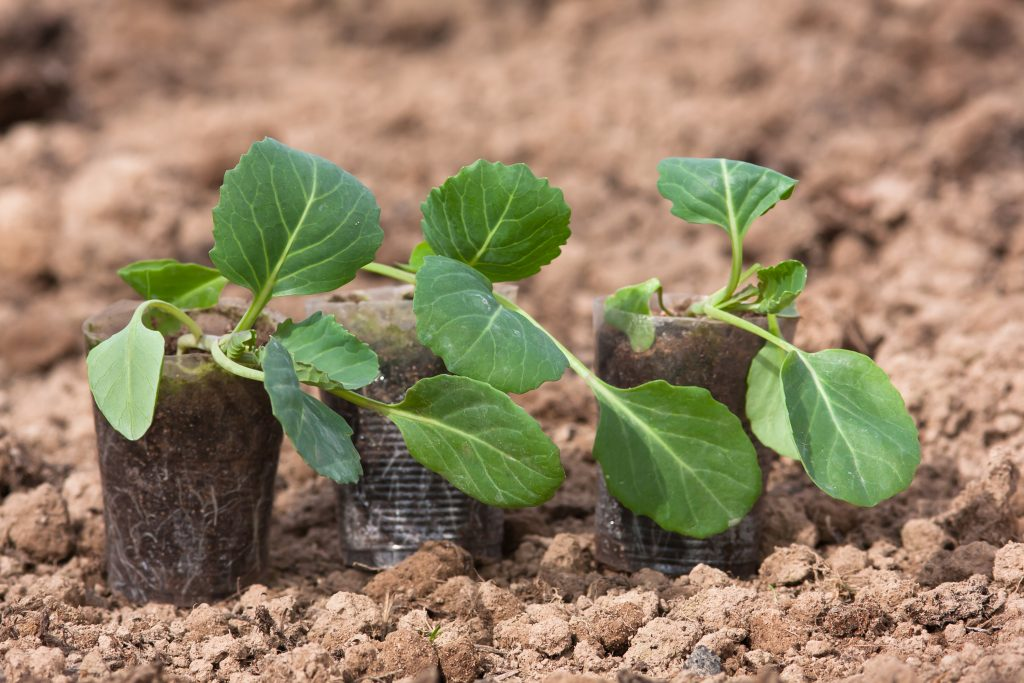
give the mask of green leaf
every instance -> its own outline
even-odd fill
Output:
[[[134,262],[118,270],[117,274],[146,300],[158,299],[183,309],[200,309],[212,307],[216,304],[227,281],[217,270],[196,264],[182,263],[172,259],[161,259]]]
[[[272,296],[313,294],[330,291],[352,280],[360,267],[371,262],[384,234],[379,226],[379,209],[371,192],[354,177],[325,159],[290,148],[268,137],[254,144],[236,167],[225,175],[218,204],[213,210],[215,245],[209,256],[228,280],[249,288],[264,302]]]
[[[776,314],[786,311],[795,301],[805,287],[807,274],[806,267],[797,260],[786,260],[774,266],[762,268],[757,272],[758,280],[758,299],[754,307],[755,311],[764,314]]]
[[[491,283],[476,270],[460,262],[441,256],[429,256],[417,275],[413,304],[417,322],[417,332],[421,342],[444,360],[448,371],[488,383],[504,392],[524,393],[547,381],[554,381],[561,377],[568,364],[565,356],[545,334],[518,313],[503,307],[493,294]]]
[[[415,246],[410,255],[408,265],[408,271],[417,272],[423,266],[425,258],[429,256],[435,255],[433,250],[427,242],[423,241]]]
[[[760,442],[780,455],[799,460],[800,453],[794,441],[786,405],[785,394],[780,374],[782,364],[788,353],[772,343],[766,343],[753,360],[748,373],[746,401],[746,414],[753,432]]]
[[[907,411],[903,400],[885,373],[866,356],[844,349],[832,349],[810,354],[797,350],[789,353],[782,366],[781,374],[793,436],[806,471],[817,486],[833,497],[861,506],[872,506],[904,490],[910,483],[920,459],[920,445],[914,421]]]
[[[569,226],[570,210],[560,189],[551,187],[546,179],[536,178],[525,164],[507,165],[478,160],[433,190],[422,205],[424,235],[435,253],[461,261],[477,269],[493,282],[521,280],[534,274],[557,257],[570,234]]]
[[[779,201],[790,197],[797,181],[773,170],[745,162],[722,159],[688,158],[675,157],[662,160],[658,166],[660,177],[658,184],[659,192],[673,204],[672,213],[690,223],[719,225],[732,235],[743,237],[754,220],[768,211]]]
[[[600,413],[593,454],[601,466],[607,486],[612,495],[633,512],[651,518],[665,529],[689,536],[703,538],[719,533],[738,523],[750,510],[761,493],[762,481],[756,453],[738,418],[702,388],[674,386],[660,380],[627,389],[619,389],[602,383],[594,387]]]
[[[377,355],[369,346],[358,339],[337,322],[332,315],[324,316],[322,312],[315,312],[305,320],[297,324],[289,319],[279,325],[274,335],[289,352],[294,362],[297,375],[301,382],[324,388],[358,389],[374,381],[380,375]]]
[[[637,353],[645,351],[651,347],[655,340],[655,326],[650,317],[651,312],[649,304],[651,297],[662,289],[660,281],[656,278],[652,278],[642,283],[621,288],[604,301],[604,317],[609,324],[625,333],[629,339],[632,350]]]
[[[355,483],[363,473],[359,456],[351,440],[352,430],[343,418],[320,401],[302,391],[289,352],[280,340],[272,337],[266,347],[263,358],[264,385],[271,402],[272,410],[302,458],[318,473],[339,483]]]
[[[150,302],[144,302],[137,307],[127,326],[93,348],[88,355],[87,362],[89,385],[98,408],[113,428],[129,440],[138,440],[148,431],[153,419],[164,355],[164,338],[160,333],[146,327],[142,321]]]
[[[472,379],[451,375],[439,375],[420,380],[409,390],[401,403],[391,407],[387,414],[400,430],[413,457],[429,469],[443,476],[457,488],[486,504],[505,508],[535,506],[549,499],[565,479],[557,448],[529,415],[506,395],[486,384]]]

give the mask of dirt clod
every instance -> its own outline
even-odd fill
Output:
[[[373,668],[376,676],[393,676],[397,678],[420,675],[426,672],[436,671],[439,665],[438,656],[432,644],[423,634],[407,629],[399,629],[387,635],[384,640]]]
[[[72,550],[74,538],[66,506],[58,491],[51,484],[43,484],[27,492],[15,492],[8,496],[0,507],[0,545],[9,545],[26,554],[30,559],[41,562],[56,562],[65,559]]]

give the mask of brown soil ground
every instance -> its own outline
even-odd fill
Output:
[[[0,5],[0,335],[0,667],[7,680],[340,680],[401,678],[466,680],[702,679],[807,681],[1024,680],[1024,545],[1019,544],[1024,498],[1016,489],[1024,452],[1024,8],[1020,0],[873,0],[862,2],[703,0],[531,0],[527,1],[305,0],[197,1],[1,0]],[[668,155],[725,155],[769,165],[802,179],[795,196],[754,227],[748,258],[766,262],[794,256],[807,260],[811,274],[798,341],[807,347],[843,346],[872,354],[892,376],[920,425],[924,460],[912,489],[874,510],[852,509],[818,493],[792,464],[777,465],[766,494],[766,555],[757,578],[740,581],[705,567],[675,581],[650,570],[624,576],[596,566],[592,556],[594,407],[577,381],[549,385],[526,402],[564,450],[570,481],[551,504],[508,516],[509,549],[503,562],[475,568],[457,548],[432,545],[401,567],[374,576],[340,565],[331,487],[285,452],[275,502],[273,574],[235,598],[190,610],[127,604],[106,590],[99,481],[78,323],[126,292],[114,269],[137,258],[203,259],[211,244],[210,213],[222,173],[252,141],[267,134],[335,160],[364,180],[378,196],[388,237],[380,260],[400,260],[417,240],[418,204],[429,188],[476,157],[525,162],[563,188],[574,211],[574,236],[560,259],[523,287],[522,301],[586,359],[591,352],[591,297],[657,273],[673,291],[715,290],[725,275],[727,246],[719,230],[680,224],[654,190],[656,161]],[[422,634],[441,625],[433,643]]]

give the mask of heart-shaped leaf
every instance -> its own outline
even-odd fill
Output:
[[[200,309],[212,307],[216,304],[227,281],[217,270],[196,264],[181,263],[173,259],[161,259],[134,262],[118,270],[118,275],[146,300],[158,299],[183,309]]]
[[[507,165],[478,160],[433,190],[422,205],[424,235],[435,253],[463,262],[477,269],[493,282],[520,280],[536,273],[558,256],[569,235],[570,210],[560,189],[551,187],[546,179],[536,178],[525,164]]]
[[[754,306],[755,311],[764,314],[775,314],[783,312],[791,306],[805,287],[807,274],[806,267],[797,260],[786,260],[774,266],[762,268],[757,272],[758,282],[758,298]]]
[[[564,476],[557,448],[528,414],[505,394],[482,382],[453,375],[439,375],[420,380],[409,390],[401,403],[391,407],[387,414],[402,433],[410,454],[423,465],[444,477],[457,488],[487,504],[505,508],[535,506],[549,499],[562,483]]]
[[[753,360],[748,373],[745,411],[752,431],[760,442],[780,455],[799,460],[801,455],[794,441],[787,411],[785,395],[781,378],[781,366],[788,353],[772,343],[766,343]]]
[[[722,159],[690,158],[675,157],[662,160],[658,166],[660,177],[658,184],[659,193],[673,203],[672,214],[692,223],[717,225],[738,238],[744,236],[754,220],[768,211],[779,201],[790,197],[797,181],[773,170],[745,162]]]
[[[152,424],[164,356],[164,337],[158,332],[147,328],[142,320],[150,303],[146,301],[137,307],[127,326],[93,348],[87,356],[87,368],[90,389],[100,411],[114,429],[129,440],[137,440],[144,435]]]
[[[273,336],[289,351],[294,362],[297,375],[301,382],[324,388],[358,389],[374,381],[380,375],[377,355],[367,344],[363,343],[337,322],[333,316],[315,312],[305,320],[296,324],[289,319],[279,325]]]
[[[651,347],[655,340],[655,326],[650,317],[651,312],[649,304],[651,297],[662,289],[660,281],[656,278],[652,278],[642,283],[621,288],[604,301],[604,317],[609,324],[625,333],[629,339],[632,350],[637,353],[645,351]]]
[[[532,390],[544,382],[560,379],[567,366],[567,359],[545,334],[516,312],[504,308],[494,296],[491,283],[481,274],[467,265],[443,256],[428,256],[417,274],[414,304],[418,336],[422,343],[444,360],[448,371],[488,383],[501,391],[519,393]]]
[[[593,385],[600,408],[600,413],[593,454],[601,466],[609,492],[632,512],[651,518],[665,529],[689,536],[703,538],[719,533],[738,523],[750,510],[761,493],[762,483],[756,453],[738,418],[702,388],[674,386],[658,380],[628,389],[615,388],[603,383]]]
[[[920,460],[920,446],[916,426],[901,397],[883,370],[865,356],[845,349],[831,349],[811,354],[796,350],[789,353],[782,365],[781,374],[793,436],[806,471],[817,486],[833,497],[861,506],[872,506],[908,488]]]
[[[354,177],[325,159],[290,148],[269,138],[254,144],[235,167],[225,175],[218,204],[213,210],[215,245],[209,257],[229,280],[252,290],[261,302],[273,296],[314,294],[330,291],[352,280],[360,267],[371,261],[383,238],[379,223],[379,208],[371,192]]]
[[[272,410],[300,455],[316,472],[339,483],[355,483],[363,473],[359,456],[351,440],[352,430],[343,418],[320,401],[302,391],[288,349],[277,339],[271,338],[263,355],[264,386],[270,398]]]

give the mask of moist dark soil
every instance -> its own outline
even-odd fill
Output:
[[[1019,468],[1024,466],[1024,117],[1024,5],[1015,0],[881,0],[863,3],[617,0],[533,0],[529,2],[366,0],[158,0],[142,3],[0,0],[0,666],[7,680],[474,680],[958,680],[1019,681],[1024,667],[1024,552]],[[806,348],[845,347],[869,354],[893,377],[920,429],[924,459],[911,489],[872,510],[853,509],[816,491],[794,463],[775,462],[762,506],[764,533],[757,576],[741,580],[702,566],[681,577],[609,571],[594,561],[595,466],[590,456],[596,409],[581,383],[569,377],[522,399],[563,450],[569,480],[548,505],[506,515],[504,556],[483,564],[453,545],[428,545],[394,569],[372,574],[342,564],[331,482],[317,478],[286,445],[275,486],[268,576],[222,601],[185,608],[133,605],[111,592],[104,573],[103,504],[80,329],[82,319],[130,293],[114,272],[132,259],[168,257],[205,263],[219,180],[251,142],[266,134],[330,158],[361,178],[378,195],[387,238],[379,260],[402,262],[419,239],[419,204],[430,188],[477,157],[527,164],[561,188],[573,210],[573,236],[558,260],[522,286],[518,300],[586,360],[593,359],[592,298],[657,274],[669,291],[712,292],[725,281],[729,259],[726,237],[717,227],[683,225],[656,192],[656,162],[667,155],[724,156],[764,164],[801,179],[794,196],[756,223],[749,237],[748,260],[767,264],[794,257],[807,261],[810,275],[796,341]],[[285,314],[303,315],[304,301],[281,301]],[[368,275],[350,287],[384,284]]]

